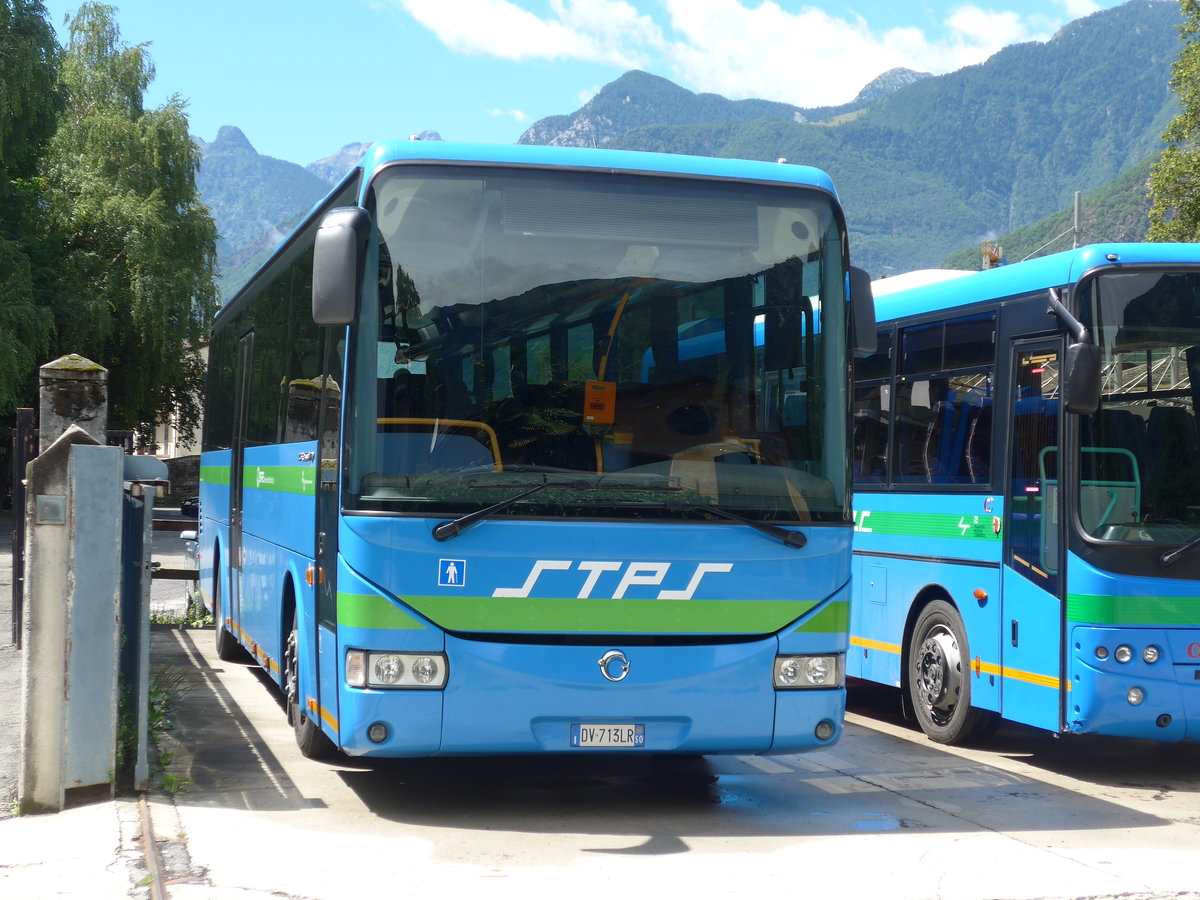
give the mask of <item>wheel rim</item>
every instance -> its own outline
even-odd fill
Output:
[[[916,669],[917,690],[924,706],[935,723],[943,726],[951,719],[961,693],[961,661],[957,641],[952,632],[942,626],[935,626],[921,644]]]
[[[298,694],[297,635],[295,629],[289,634],[285,651],[285,692],[289,724],[298,724],[301,715]]]

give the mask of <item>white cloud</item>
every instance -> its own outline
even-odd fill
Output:
[[[670,78],[694,90],[718,93],[734,99],[753,97],[813,106],[847,102],[869,81],[890,68],[903,67],[940,74],[983,61],[1003,47],[1016,42],[1048,39],[1063,22],[1098,10],[1096,0],[1059,0],[1030,16],[965,3],[948,13],[942,34],[935,38],[914,25],[877,32],[862,16],[853,13],[833,14],[808,5],[791,12],[772,0],[657,0],[653,5],[665,23],[661,26],[634,5],[650,8],[649,0],[543,0],[548,13],[536,14],[509,0],[393,0],[454,51],[513,60],[572,60],[606,64],[621,68],[644,68]],[[580,92],[582,104],[596,91]]]
[[[523,123],[529,121],[529,117],[527,113],[519,109],[506,110],[498,108],[494,108],[489,111],[489,115],[494,118],[510,118],[518,123]]]
[[[516,61],[535,59],[553,60],[566,59],[605,63],[626,68],[644,66],[649,57],[646,50],[662,46],[661,31],[651,18],[623,0],[550,0],[551,16],[542,18],[508,0],[395,0],[415,19],[430,30],[450,49],[470,54],[489,55]]]
[[[1059,6],[1070,20],[1084,17],[1100,10],[1100,6],[1092,0],[1054,0],[1055,5]]]

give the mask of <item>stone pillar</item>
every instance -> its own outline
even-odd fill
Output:
[[[107,421],[107,368],[76,354],[69,354],[42,366],[39,372],[39,452],[44,452],[72,425],[78,426],[102,445],[106,444]]]

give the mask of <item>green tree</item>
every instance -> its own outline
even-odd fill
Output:
[[[48,349],[52,322],[49,312],[38,303],[35,282],[36,261],[46,257],[35,241],[32,223],[38,211],[36,181],[32,178],[40,155],[54,129],[60,105],[57,84],[58,45],[40,0],[0,0],[0,415],[9,413],[32,388],[37,365]]]
[[[136,429],[145,444],[156,425],[174,421],[185,435],[198,425],[204,368],[199,352],[218,301],[213,279],[216,231],[208,210],[199,202],[195,183],[200,153],[189,135],[184,102],[176,95],[160,108],[145,110],[142,97],[155,72],[144,45],[131,47],[121,42],[113,6],[85,2],[71,21],[59,79],[66,107],[42,162],[47,241],[58,251],[49,297],[56,328],[54,352],[78,352],[109,368],[109,419],[111,427]]]
[[[1152,203],[1149,215],[1151,224],[1147,236],[1151,241],[1200,241],[1200,39],[1200,0],[1180,0],[1180,9],[1185,21],[1178,27],[1184,44],[1173,66],[1170,85],[1179,102],[1180,110],[1163,134],[1163,139],[1168,145],[1152,171],[1149,183],[1149,193]]]

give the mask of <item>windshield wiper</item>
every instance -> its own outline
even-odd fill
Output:
[[[789,530],[779,526],[746,517],[721,507],[704,504],[665,503],[662,507],[673,510],[697,510],[712,513],[716,515],[748,526],[780,541],[787,546],[797,549],[803,548],[807,544],[807,539],[803,532]]]
[[[1174,550],[1163,553],[1159,560],[1160,566],[1164,568],[1170,567],[1185,555],[1200,546],[1200,536],[1179,547]]]
[[[458,535],[463,530],[473,524],[503,511],[523,499],[543,489],[553,486],[577,486],[570,483],[546,481],[534,485],[513,496],[499,502],[435,526],[432,533],[434,538],[439,541],[445,541]]]

